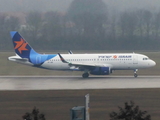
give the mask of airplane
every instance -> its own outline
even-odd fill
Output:
[[[83,71],[82,77],[84,78],[88,78],[89,74],[96,75],[107,75],[111,74],[114,70],[134,70],[134,77],[137,77],[138,75],[137,73],[138,69],[148,68],[152,67],[156,65],[155,61],[152,60],[148,57],[146,55],[134,53],[119,53],[99,54],[59,54],[61,53],[55,54],[41,54],[36,52],[20,34],[16,31],[11,31],[10,33],[13,43],[15,52],[15,56],[8,57],[8,60],[23,64],[45,69],[56,70],[60,70],[79,71]]]

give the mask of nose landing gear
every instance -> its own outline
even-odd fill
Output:
[[[135,78],[138,77],[137,71],[139,70],[137,69],[135,69],[134,72],[134,76]]]

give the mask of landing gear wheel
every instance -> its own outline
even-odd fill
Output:
[[[139,70],[137,69],[135,69],[134,72],[134,76],[135,78],[138,77],[137,71]]]
[[[89,73],[83,73],[82,76],[84,78],[88,78],[89,77]]]
[[[138,77],[138,76],[135,72],[134,75],[135,78]]]

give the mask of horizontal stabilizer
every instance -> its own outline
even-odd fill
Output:
[[[26,58],[20,58],[16,56],[12,56],[12,57],[7,58],[12,61],[27,62],[28,62],[28,59]]]

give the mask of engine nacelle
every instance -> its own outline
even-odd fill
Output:
[[[90,74],[97,75],[108,75],[112,72],[111,71],[109,67],[98,67],[94,68],[91,72],[90,70]]]

